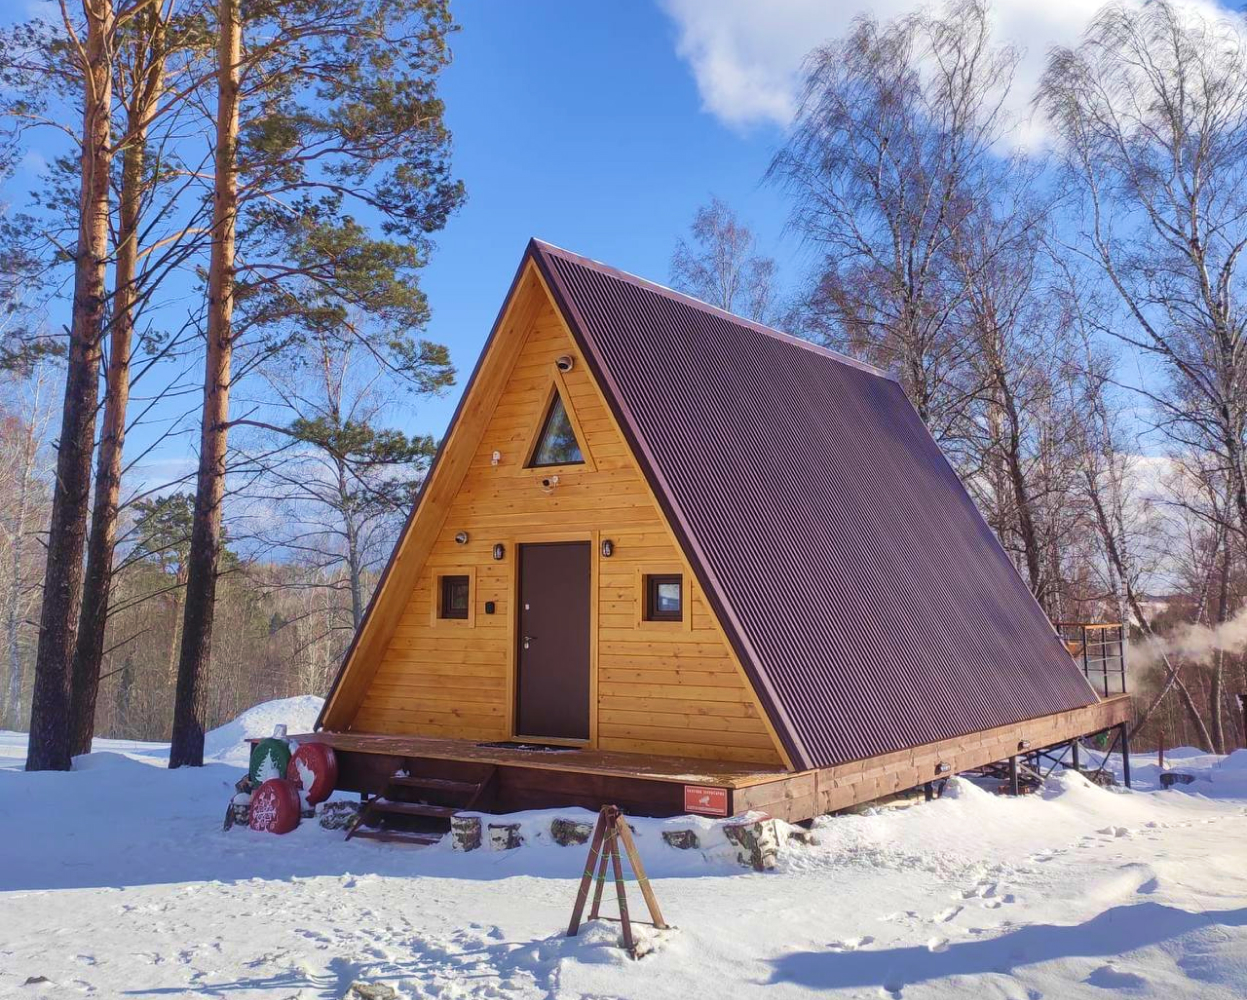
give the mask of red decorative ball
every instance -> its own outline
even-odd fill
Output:
[[[318,743],[306,743],[299,746],[288,765],[286,777],[305,792],[308,803],[313,806],[328,799],[335,788],[338,777],[338,764],[332,747]]]
[[[252,795],[250,807],[249,824],[251,829],[281,834],[288,833],[296,828],[300,819],[300,801],[297,787],[287,779],[273,778],[264,782]]]

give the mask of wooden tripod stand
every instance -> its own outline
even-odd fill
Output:
[[[631,957],[637,957],[628,907],[619,845],[621,841],[650,913],[652,926],[659,929],[667,928],[638,854],[627,822],[617,806],[602,806],[591,840],[589,853],[566,936],[572,937],[577,935],[591,884],[595,883],[593,900],[588,919],[612,919],[601,917],[599,912],[606,878],[607,864],[611,865],[618,899],[619,917],[625,947]]]

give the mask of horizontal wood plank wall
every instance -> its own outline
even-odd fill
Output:
[[[503,389],[537,311],[550,301],[531,260],[524,268],[491,336],[492,346],[474,374],[440,454],[423,489],[420,502],[384,572],[365,619],[325,707],[321,723],[327,730],[349,730],[367,693],[433,543],[441,529],[449,505],[467,473],[468,466]]]
[[[753,693],[693,579],[583,359],[563,376],[563,386],[592,458],[592,471],[570,467],[548,470],[524,469],[525,449],[549,399],[556,357],[577,353],[560,317],[549,302],[540,308],[459,488],[452,500],[351,727],[355,731],[501,740],[512,736],[513,605],[517,544],[558,538],[611,539],[615,551],[610,559],[594,555],[596,586],[596,705],[591,744],[599,749],[775,764],[783,764]],[[642,572],[667,572],[684,570],[687,623],[640,622],[638,583]],[[474,613],[470,621],[438,620],[433,611],[439,575],[474,572]],[[542,492],[540,478],[556,473],[560,481],[552,493]],[[498,541],[507,547],[504,560],[494,561],[491,550]],[[466,546],[453,541],[461,530],[469,533]],[[495,602],[495,614],[485,614],[485,602]]]

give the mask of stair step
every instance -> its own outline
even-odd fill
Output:
[[[385,798],[376,798],[370,803],[371,809],[376,812],[409,816],[431,817],[444,819],[448,819],[456,815],[460,810],[454,807],[450,807],[398,801]]]
[[[429,777],[411,776],[395,776],[390,780],[391,785],[432,790],[450,793],[474,794],[479,791],[481,786],[477,783]]]
[[[360,839],[373,840],[381,842],[407,843],[424,846],[429,846],[439,843],[442,838],[442,834],[380,829],[361,828],[354,831],[351,839]]]

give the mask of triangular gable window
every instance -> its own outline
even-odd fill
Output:
[[[539,467],[583,464],[585,460],[561,396],[555,391],[530,462],[530,467]]]

